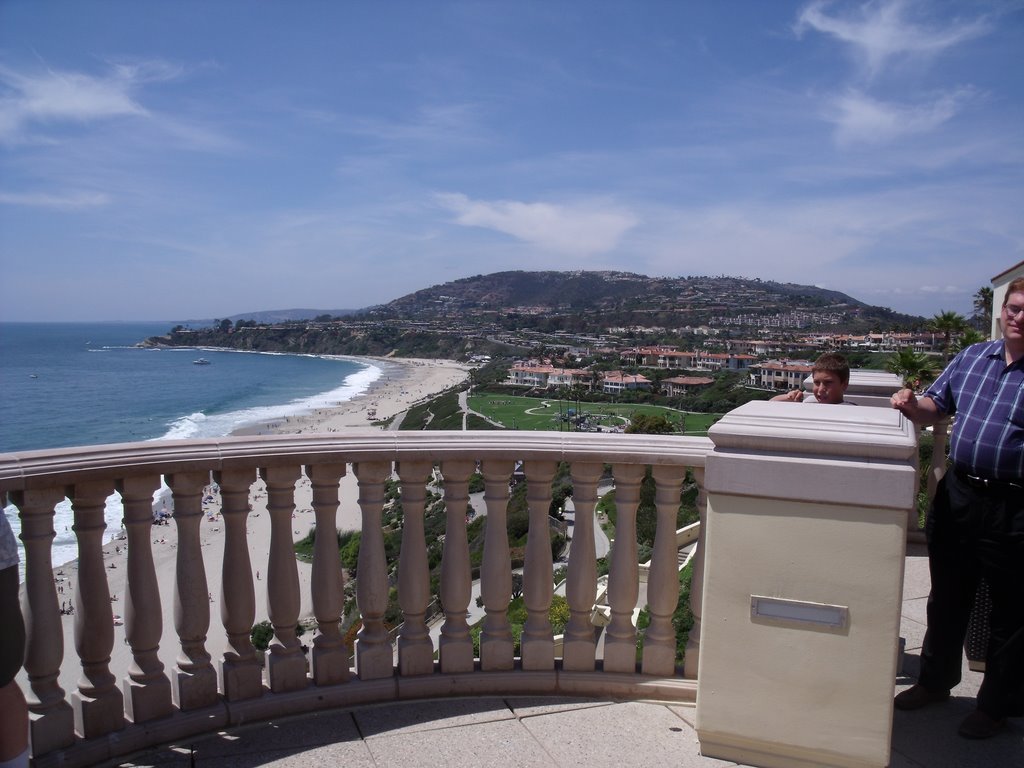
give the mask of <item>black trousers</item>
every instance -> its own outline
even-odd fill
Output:
[[[980,489],[967,484],[950,470],[941,481],[926,522],[931,586],[927,607],[927,629],[922,650],[920,683],[933,691],[950,689],[960,682],[963,648],[972,602],[981,576],[989,583],[992,601],[991,632],[986,655],[986,669],[977,700],[977,708],[995,718],[1024,715],[1024,492],[1012,488]]]

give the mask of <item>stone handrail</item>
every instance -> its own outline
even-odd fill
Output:
[[[701,486],[710,439],[690,437],[512,432],[361,433],[138,443],[0,455],[0,492],[19,509],[26,562],[23,608],[28,636],[27,671],[31,744],[35,765],[87,765],[160,743],[259,719],[325,708],[427,696],[529,693],[694,699],[702,562],[696,562],[691,604],[696,618],[682,676],[675,666],[675,634],[670,620],[678,599],[676,511],[688,468]],[[296,485],[303,473],[312,485],[312,506],[318,528],[334,529],[339,502],[339,482],[350,464],[358,481],[361,536],[356,589],[362,624],[355,643],[354,671],[339,627],[345,595],[336,538],[315,537],[310,602],[319,627],[307,660],[296,634],[301,598],[291,530]],[[560,461],[570,462],[577,515],[565,589],[570,611],[559,660],[548,615],[553,590],[548,524],[552,479]],[[115,490],[121,493],[128,550],[124,629],[132,660],[127,670],[110,669],[114,637],[110,590],[103,561],[104,503]],[[597,485],[608,463],[616,478],[618,515],[608,592],[611,615],[600,660],[590,616],[597,590],[593,527]],[[504,526],[511,471],[524,461],[530,522],[524,573],[524,595],[528,616],[516,659],[508,616],[511,588],[509,546]],[[213,478],[221,487],[224,530],[220,621],[227,641],[215,659],[206,647],[211,605],[200,542],[203,489]],[[437,463],[444,478],[447,522],[440,589],[445,616],[437,649],[426,628],[429,584],[423,526],[426,486]],[[51,552],[56,504],[71,499],[78,550],[73,659],[66,658]],[[657,531],[647,590],[650,615],[639,666],[632,615],[638,594],[635,521],[641,478],[651,464],[656,484]],[[465,517],[470,477],[478,466],[483,475],[488,518],[480,577],[485,616],[477,660],[465,616],[472,587]],[[395,471],[401,481],[404,519],[397,588],[403,619],[396,660],[384,617],[390,587],[381,525],[386,483]],[[162,477],[172,491],[178,543],[173,604],[161,603],[151,541],[152,499]],[[272,533],[266,562],[251,562],[246,529],[251,487],[264,482]],[[264,570],[273,638],[262,662],[249,637],[256,615],[253,570]],[[67,664],[80,664],[81,674],[69,698],[60,681]],[[160,648],[164,622],[173,623],[178,647]],[[705,499],[702,488],[697,501],[703,520]]]

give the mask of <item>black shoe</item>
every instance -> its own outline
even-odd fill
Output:
[[[894,697],[894,708],[906,711],[916,710],[934,703],[946,701],[950,695],[949,690],[932,690],[920,684],[916,684],[910,688],[903,691]]]
[[[959,736],[970,739],[986,739],[992,737],[1002,729],[1006,722],[1005,718],[995,718],[980,710],[977,710],[963,720],[958,730]]]

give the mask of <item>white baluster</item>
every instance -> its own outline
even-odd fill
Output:
[[[31,751],[35,757],[74,744],[74,714],[59,683],[60,668],[64,655],[63,629],[53,572],[51,548],[55,533],[53,526],[55,504],[64,498],[63,492],[55,489],[11,493],[11,501],[18,507],[26,562],[26,581],[22,599],[22,612],[25,618],[26,640],[26,654],[24,664],[30,688],[26,695],[29,710]]]
[[[680,492],[685,473],[685,467],[654,466],[652,471],[656,486],[655,500],[657,515],[657,525],[647,589],[647,601],[650,614],[650,622],[644,634],[642,668],[644,674],[667,676],[674,676],[676,645],[672,617],[678,603],[679,591],[678,568],[678,548],[676,544],[676,525],[680,501]]]
[[[430,579],[424,529],[424,518],[426,494],[426,484],[433,474],[433,464],[427,461],[402,461],[397,468],[401,481],[401,497],[403,520],[400,560],[398,568],[398,597],[403,616],[403,623],[398,640],[399,674],[405,676],[433,673],[433,648],[426,622],[426,612],[430,599]]]
[[[127,579],[125,599],[125,634],[134,656],[123,682],[126,715],[133,723],[141,723],[169,715],[172,710],[171,685],[158,654],[163,625],[161,603],[152,550],[151,534],[153,523],[153,493],[160,485],[160,477],[156,475],[125,479],[117,484],[122,497],[127,538]]]
[[[524,602],[527,609],[527,618],[521,638],[521,656],[523,669],[530,671],[546,671],[554,668],[554,654],[553,635],[549,615],[553,592],[553,558],[551,550],[549,523],[549,512],[552,495],[551,486],[557,467],[556,461],[540,460],[528,460],[524,464],[528,485],[527,496],[529,512],[529,526],[524,571]]]
[[[113,482],[96,481],[77,484],[73,492],[74,531],[78,540],[78,567],[76,588],[75,645],[82,664],[82,676],[72,697],[76,731],[85,738],[95,738],[124,728],[124,700],[109,666],[113,643],[113,616],[110,593],[103,561],[102,538],[106,526],[104,516],[106,498],[114,492]]]
[[[221,511],[224,528],[224,543],[220,600],[220,613],[226,636],[226,643],[222,657],[218,661],[218,675],[222,692],[227,701],[240,701],[261,696],[263,692],[263,672],[259,657],[251,639],[251,632],[256,615],[253,575],[247,538],[250,488],[255,480],[254,470],[234,469],[215,472],[214,477],[219,487],[222,502]]]
[[[608,595],[611,620],[605,631],[604,662],[604,672],[627,672],[632,673],[636,671],[636,631],[632,619],[639,593],[638,560],[636,532],[636,515],[639,502],[640,486],[645,470],[643,465],[615,465],[614,470],[616,485],[615,499],[616,509],[615,539],[611,555]]]
[[[267,506],[271,523],[271,537],[267,573],[268,614],[274,629],[274,637],[265,653],[266,675],[269,687],[275,693],[300,690],[307,686],[306,663],[296,630],[300,609],[300,594],[292,531],[292,524],[295,508],[294,498],[295,484],[300,476],[299,466],[262,468],[259,473],[266,484],[268,497]]]
[[[172,699],[181,710],[191,710],[213,705],[218,701],[217,676],[205,645],[210,622],[209,593],[201,548],[200,525],[202,518],[202,491],[210,482],[209,472],[187,472],[167,475],[165,479],[172,490],[174,516],[178,537],[174,615],[175,627],[181,646],[172,675]]]
[[[512,586],[510,555],[507,531],[507,508],[509,497],[509,479],[513,470],[513,461],[489,459],[481,462],[485,486],[484,498],[487,510],[484,547],[481,571],[481,590],[485,611],[480,647],[481,667],[483,671],[506,671],[514,668],[514,643],[508,615]]]
[[[594,629],[590,619],[597,593],[597,577],[594,523],[594,511],[597,500],[597,485],[603,473],[603,466],[598,463],[579,462],[572,466],[574,516],[573,535],[566,582],[566,595],[569,606],[570,616],[563,640],[563,669],[570,671],[593,671],[595,666],[596,643]]]
[[[696,467],[691,470],[698,487],[697,505],[700,522],[700,533],[692,563],[692,575],[690,591],[690,605],[693,618],[693,624],[688,636],[684,659],[684,677],[696,680],[698,669],[701,618],[702,612],[702,590],[704,570],[704,538],[706,534],[707,497],[704,485],[705,468]]]
[[[442,565],[441,596],[445,617],[439,641],[440,668],[442,672],[451,674],[472,672],[474,665],[473,645],[467,621],[467,612],[471,594],[471,578],[466,525],[466,516],[468,509],[468,481],[475,468],[475,462],[470,460],[445,460],[441,468],[445,483],[446,529]]]
[[[312,483],[312,505],[314,510],[317,533],[314,544],[311,591],[314,614],[318,623],[318,633],[314,639],[311,654],[311,673],[316,685],[324,686],[347,681],[349,677],[348,653],[340,629],[340,620],[344,602],[344,584],[337,537],[337,513],[339,505],[339,482],[346,472],[345,464],[307,465],[306,473]]]
[[[391,462],[371,461],[354,464],[354,471],[358,480],[362,524],[359,555],[357,565],[357,600],[362,619],[362,627],[357,634],[355,657],[357,674],[364,680],[391,677],[394,673],[393,652],[384,620],[388,599],[388,578],[382,527],[382,510],[385,492],[385,480],[391,476]]]

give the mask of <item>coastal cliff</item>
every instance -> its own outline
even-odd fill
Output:
[[[463,333],[401,328],[381,323],[365,326],[336,321],[328,323],[302,323],[192,329],[177,327],[165,335],[147,338],[141,345],[147,347],[214,347],[248,351],[277,352],[297,354],[412,357],[438,359],[458,359],[477,354],[509,353],[516,350],[512,346]]]

